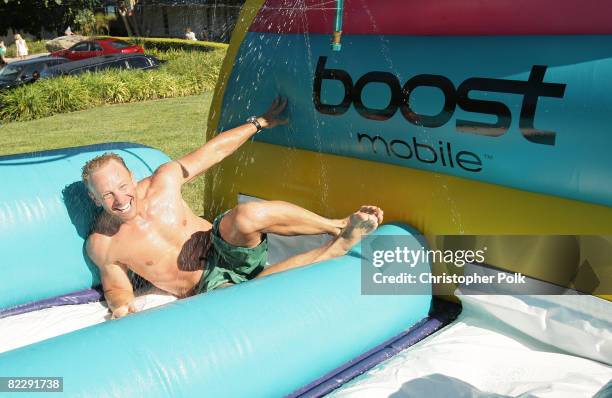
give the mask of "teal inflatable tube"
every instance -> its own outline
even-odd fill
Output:
[[[122,156],[138,180],[148,176],[161,164],[170,159],[158,150],[137,144],[125,143],[106,144],[0,157],[0,175],[2,179],[2,188],[0,192],[0,252],[2,256],[0,267],[0,309],[43,299],[92,287],[100,283],[96,267],[88,261],[83,251],[84,242],[89,232],[96,210],[81,181],[81,168],[86,161],[105,152],[112,151]]]
[[[0,354],[0,375],[63,377],[64,396],[73,397],[236,397],[278,397],[288,394],[408,328],[428,315],[431,299],[431,286],[426,295],[361,295],[362,260],[358,249],[342,257],[175,302],[166,306],[87,328],[15,350]],[[406,227],[387,225],[380,228],[375,234],[400,236],[402,244],[416,250],[422,246]],[[428,272],[429,265],[421,262],[419,271]]]

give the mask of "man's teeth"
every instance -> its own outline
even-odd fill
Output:
[[[129,202],[124,206],[122,207],[117,207],[116,210],[123,212],[124,212],[130,209],[131,205],[131,201]]]

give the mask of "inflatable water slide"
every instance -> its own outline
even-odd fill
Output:
[[[236,24],[210,110],[208,139],[264,111],[276,96],[288,97],[288,125],[264,131],[207,174],[204,204],[207,220],[243,201],[286,200],[328,217],[344,217],[363,204],[376,204],[385,211],[385,223],[344,256],[181,300],[153,288],[142,289],[137,298],[138,313],[111,322],[101,294],[98,271],[83,251],[96,212],[78,175],[83,162],[108,150],[122,155],[137,178],[145,178],[169,158],[158,150],[131,143],[116,143],[0,157],[0,244],[0,395],[90,397],[605,397],[612,396],[612,139],[612,4],[603,0],[528,1],[412,0],[246,0]],[[328,236],[270,237],[270,264],[322,244]],[[30,392],[15,392],[22,385]],[[424,254],[408,258],[403,253]]]

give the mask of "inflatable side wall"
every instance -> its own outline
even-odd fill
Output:
[[[387,219],[407,222],[426,234],[484,234],[571,235],[611,234],[612,222],[612,158],[608,154],[612,141],[609,129],[612,104],[612,28],[603,14],[612,12],[610,4],[599,0],[557,2],[499,1],[495,3],[398,1],[346,1],[339,15],[334,2],[282,0],[247,1],[232,40],[210,114],[209,137],[243,122],[248,116],[263,112],[276,95],[288,96],[290,125],[262,132],[249,145],[213,172],[207,184],[206,206],[211,216],[235,204],[238,193],[269,199],[284,199],[330,216],[342,217],[364,202],[383,206]],[[572,256],[588,263],[603,282],[611,265],[594,257],[598,251],[578,237]],[[342,20],[341,51],[333,51],[330,44],[337,14]],[[537,263],[527,273],[546,280],[554,279],[553,274],[541,274]],[[566,245],[565,238],[550,237],[552,247]],[[493,264],[515,270],[519,261]],[[602,293],[612,288],[602,283],[595,291]]]
[[[162,307],[141,312],[118,320],[89,327],[0,354],[0,374],[24,377],[49,376],[64,377],[63,396],[74,397],[231,397],[279,397],[287,395],[412,327],[427,316],[431,305],[431,286],[424,286],[418,295],[361,295],[361,254],[357,247],[345,256],[223,289],[177,301]],[[416,249],[422,245],[405,226],[387,225],[378,229],[374,234],[400,237],[402,243]],[[417,265],[419,272],[428,272],[429,264],[422,262]]]

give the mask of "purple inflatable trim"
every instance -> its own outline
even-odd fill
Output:
[[[460,304],[448,302],[434,298],[432,302],[432,309],[428,317],[422,320],[409,329],[367,352],[339,367],[318,379],[286,396],[288,398],[317,398],[325,395],[375,366],[425,338],[455,320],[461,311]]]
[[[11,316],[56,306],[82,304],[99,301],[104,297],[101,291],[97,289],[85,289],[64,295],[25,304],[3,309],[0,309],[0,319]]]

